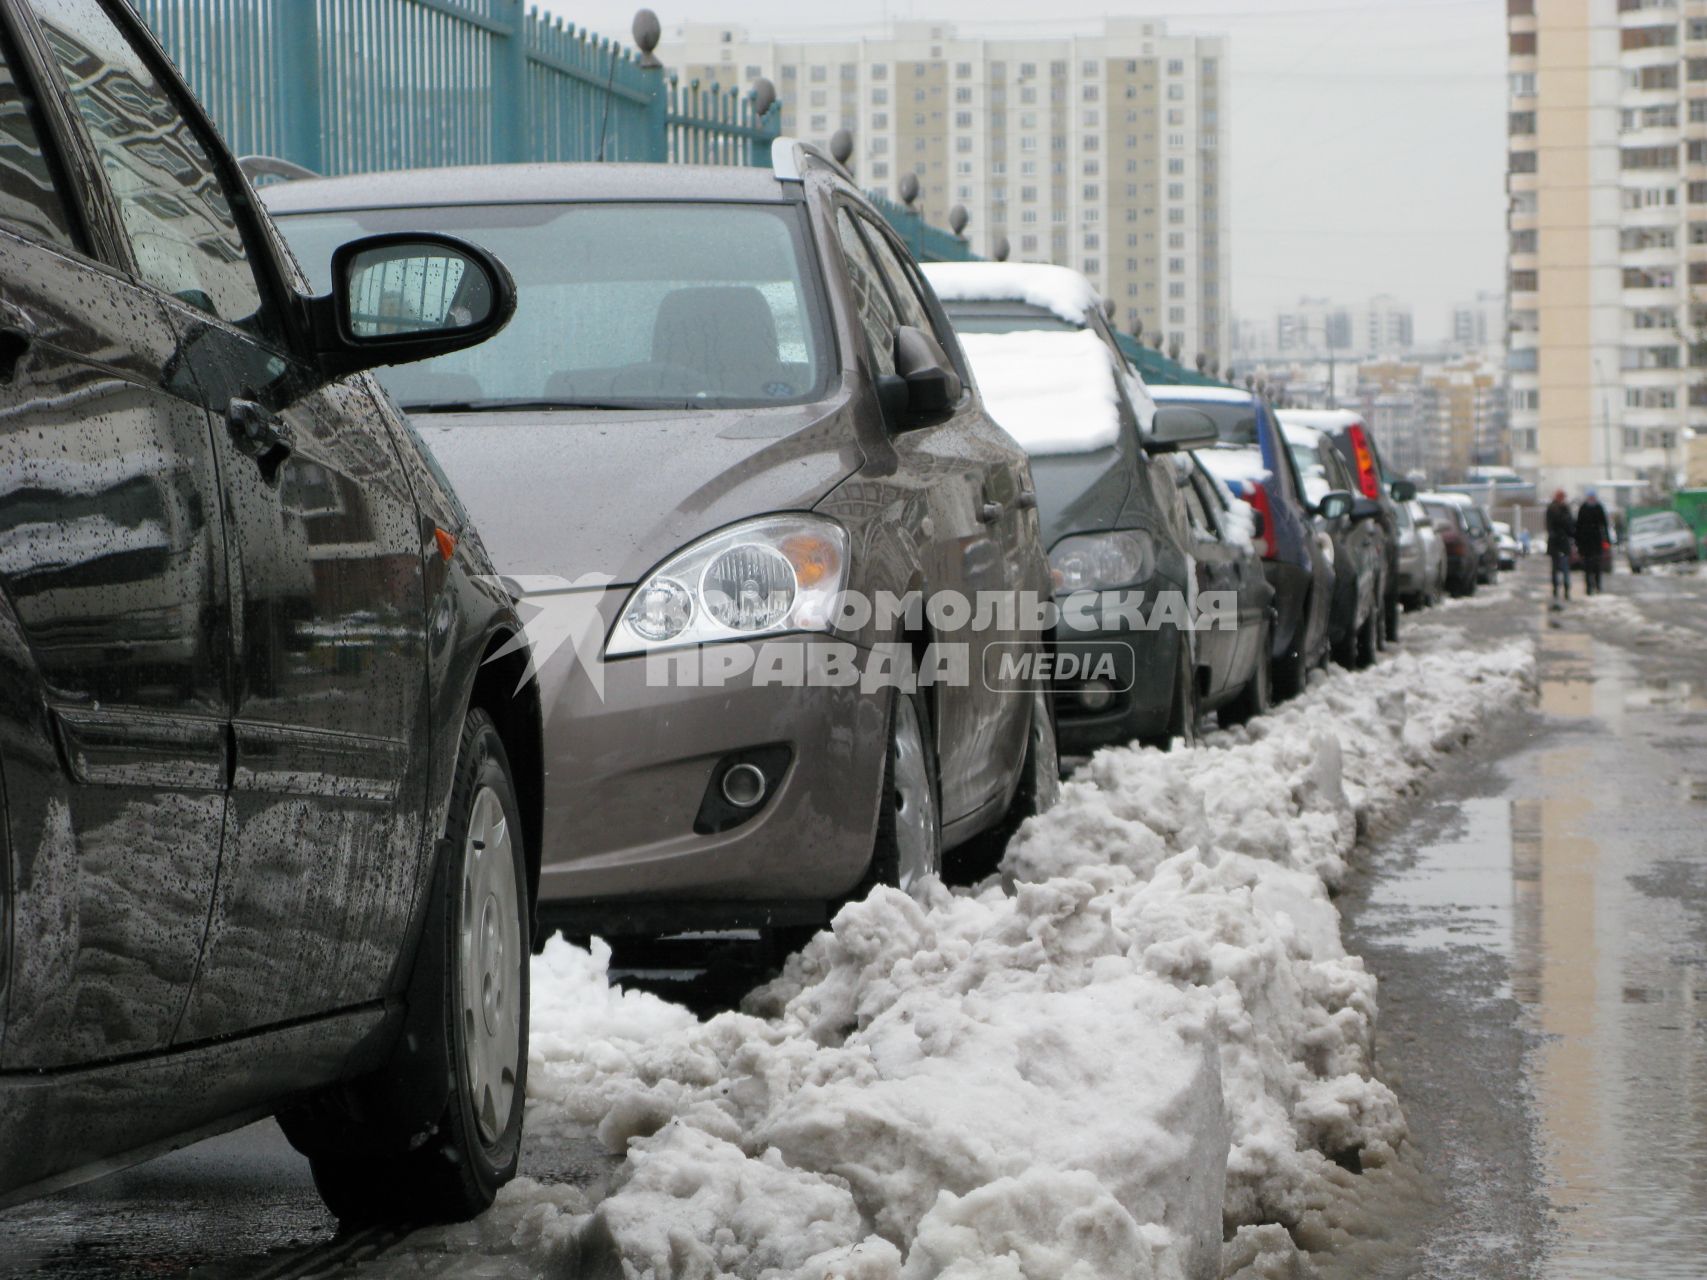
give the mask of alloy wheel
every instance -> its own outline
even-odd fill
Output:
[[[464,857],[458,947],[464,1061],[471,1106],[483,1142],[496,1144],[507,1125],[513,1104],[520,1037],[521,964],[525,962],[510,834],[502,802],[493,788],[481,785],[472,801]]]

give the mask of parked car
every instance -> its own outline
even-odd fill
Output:
[[[1365,667],[1375,662],[1381,633],[1386,549],[1379,522],[1382,509],[1377,501],[1359,496],[1338,504],[1328,503],[1329,495],[1352,496],[1356,482],[1325,432],[1283,422],[1282,430],[1304,487],[1305,496],[1315,505],[1317,529],[1331,541],[1334,576],[1333,602],[1328,621],[1333,658],[1344,667]]]
[[[1523,553],[1518,539],[1513,535],[1511,527],[1507,522],[1493,521],[1491,526],[1495,539],[1498,552],[1497,567],[1501,570],[1514,570]]]
[[[1029,452],[1038,485],[1039,514],[1059,597],[1086,592],[1141,592],[1153,603],[1166,592],[1189,596],[1195,542],[1173,466],[1152,456],[1216,439],[1214,424],[1189,409],[1161,414],[1107,328],[1100,300],[1087,278],[1068,268],[1044,264],[936,263],[924,269],[958,331],[992,413]],[[1201,677],[1201,637],[1169,620],[1139,629],[1119,609],[1099,604],[1082,625],[1059,631],[1056,646],[1075,673],[1058,687],[1055,704],[1063,749],[1074,754],[1133,739],[1159,746],[1194,737],[1199,718],[1217,698]],[[1115,656],[1114,671],[1099,675],[1089,663],[1104,651]],[[1218,637],[1207,644],[1210,657],[1219,653]]]
[[[540,816],[538,719],[519,618],[461,505],[364,369],[467,349],[502,330],[516,303],[509,273],[484,250],[432,231],[324,245],[322,294],[312,297],[208,120],[130,7],[115,0],[38,0],[6,4],[0,70],[7,180],[0,206],[0,808],[0,979],[0,1205],[16,1203],[275,1112],[340,1218],[466,1218],[486,1207],[517,1167],[528,1058],[528,938]]]
[[[1198,633],[1198,660],[1205,708],[1215,711],[1223,728],[1244,724],[1267,711],[1272,701],[1270,650],[1274,622],[1273,589],[1268,582],[1254,541],[1255,513],[1249,504],[1233,495],[1227,485],[1213,474],[1194,452],[1176,455],[1175,465],[1194,540],[1194,557],[1199,600],[1214,590],[1235,598],[1237,627],[1207,627]]]
[[[1447,578],[1447,556],[1441,537],[1427,511],[1420,502],[1413,499],[1398,504],[1400,536],[1399,589],[1404,606],[1409,609],[1425,608],[1437,603],[1445,593]]]
[[[1646,568],[1659,564],[1700,561],[1699,539],[1684,517],[1676,512],[1664,511],[1637,516],[1630,521],[1626,544],[1626,553],[1632,573],[1642,573]]]
[[[1466,517],[1465,525],[1476,553],[1478,582],[1491,585],[1497,581],[1500,555],[1497,535],[1487,510],[1473,499],[1465,495],[1447,494],[1448,499],[1456,501],[1463,509]]]
[[[1456,494],[1424,493],[1419,497],[1445,548],[1447,565],[1446,586],[1451,595],[1460,597],[1473,596],[1481,579],[1482,551],[1472,531],[1469,503],[1456,500]]]
[[[272,185],[265,196],[300,257],[311,263],[347,234],[430,227],[462,234],[506,256],[520,280],[517,324],[483,350],[397,371],[384,379],[476,516],[501,571],[523,588],[523,605],[562,618],[575,643],[538,665],[547,743],[540,901],[542,927],[612,935],[821,924],[848,895],[879,882],[914,890],[955,847],[1001,832],[1053,796],[1058,772],[1046,674],[1040,668],[1022,696],[989,687],[983,662],[1005,651],[1041,653],[1048,637],[1011,610],[999,625],[951,630],[934,608],[841,613],[838,600],[1050,592],[1027,455],[984,411],[949,323],[901,241],[831,158],[791,139],[777,140],[771,168],[573,164],[400,172]],[[866,683],[891,654],[924,668],[937,641],[969,656],[963,679]],[[865,668],[850,685],[816,677],[838,653]]]
[[[1281,410],[1282,422],[1321,430],[1337,450],[1348,474],[1356,484],[1352,492],[1379,505],[1377,520],[1382,542],[1382,564],[1380,641],[1384,644],[1398,638],[1401,603],[1399,587],[1399,503],[1415,497],[1416,489],[1414,482],[1391,475],[1383,462],[1375,436],[1360,414],[1350,410]]]
[[[1304,690],[1308,671],[1327,662],[1329,655],[1328,617],[1335,587],[1330,545],[1319,538],[1313,521],[1319,509],[1307,496],[1275,415],[1268,403],[1249,391],[1211,386],[1169,386],[1150,389],[1159,407],[1179,405],[1200,409],[1217,424],[1219,442],[1196,451],[1204,465],[1253,508],[1256,525],[1254,537],[1274,594],[1275,622],[1270,648],[1272,689],[1277,700],[1292,697]]]
[[[1056,648],[1071,674],[1057,685],[1055,703],[1062,748],[1072,754],[1135,739],[1162,745],[1194,736],[1206,692],[1198,677],[1204,642],[1185,615],[1155,612],[1162,596],[1190,599],[1194,542],[1174,468],[1162,454],[1215,439],[1213,423],[1189,409],[1159,413],[1094,332],[1066,328],[962,333],[961,339],[989,411],[1031,455],[1043,541],[1049,552],[1055,594],[1060,603],[1086,602],[1057,633]],[[1140,625],[1109,596],[1141,593],[1158,625]],[[1107,654],[1113,661],[1099,670],[1095,658]]]

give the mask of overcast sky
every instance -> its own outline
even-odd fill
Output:
[[[1505,6],[1502,0],[1192,0],[1172,5],[1136,0],[1115,7],[1097,0],[1049,0],[1050,20],[1038,22],[1039,0],[839,0],[835,6],[791,0],[653,0],[667,37],[658,54],[669,64],[668,29],[680,21],[724,21],[746,25],[755,36],[827,31],[854,36],[890,17],[943,19],[969,35],[1061,35],[1093,27],[1105,12],[1165,17],[1173,30],[1226,34],[1231,42],[1230,137],[1234,310],[1267,325],[1274,312],[1304,294],[1325,295],[1354,305],[1377,293],[1391,293],[1415,305],[1419,339],[1442,337],[1451,303],[1501,286],[1504,248]],[[542,6],[598,32],[626,40],[635,5],[624,0],[549,0]]]

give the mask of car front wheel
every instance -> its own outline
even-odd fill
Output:
[[[893,705],[871,880],[916,895],[927,877],[941,874],[943,864],[937,760],[932,745],[929,710],[925,698],[918,692],[897,691]]]
[[[309,1156],[316,1185],[328,1207],[344,1223],[466,1220],[490,1207],[498,1189],[515,1175],[519,1159],[526,1079],[529,1007],[528,886],[520,811],[504,746],[490,716],[476,707],[465,721],[431,902],[410,987],[412,1006],[402,1043],[389,1066],[373,1077],[343,1088],[279,1119],[292,1143]],[[431,1098],[437,1117],[425,1125],[386,1118],[398,1098]]]

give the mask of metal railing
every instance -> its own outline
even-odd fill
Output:
[[[948,230],[926,222],[922,214],[908,207],[868,191],[868,198],[902,238],[920,262],[938,262],[967,261],[975,258],[968,241]]]
[[[526,161],[610,160],[738,165],[769,163],[769,142],[780,129],[780,110],[773,106],[761,118],[747,95],[680,85],[633,49],[525,8],[525,0],[132,0],[238,153],[273,155],[326,174],[439,165]]]

